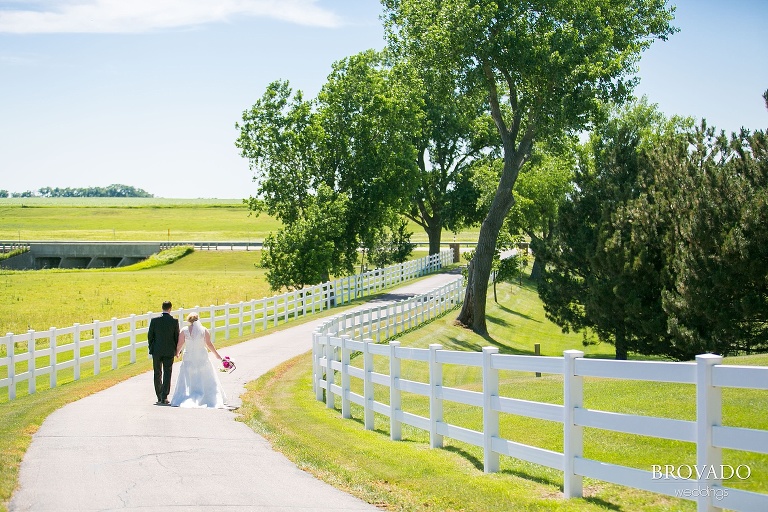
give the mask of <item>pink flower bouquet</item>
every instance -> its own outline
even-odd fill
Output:
[[[225,372],[231,373],[232,372],[236,369],[236,366],[233,360],[231,360],[229,356],[226,356],[221,360],[223,368],[220,369],[220,371]]]

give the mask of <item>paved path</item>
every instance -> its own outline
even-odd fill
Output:
[[[10,511],[105,511],[109,510],[260,511],[374,511],[379,509],[330,486],[302,471],[241,422],[235,421],[236,411],[208,409],[185,409],[155,406],[151,371],[68,405],[50,415],[35,435],[21,465],[20,484],[10,503]],[[320,319],[223,349],[223,355],[229,355],[238,363],[237,371],[220,376],[231,405],[238,406],[245,385],[282,362],[311,349],[311,334]],[[375,301],[394,300],[433,289],[455,279],[457,275],[441,274],[399,288],[390,296]]]

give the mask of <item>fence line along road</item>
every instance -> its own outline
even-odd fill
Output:
[[[696,363],[584,359],[582,350],[567,350],[562,358],[500,354],[497,347],[485,347],[482,352],[450,351],[435,343],[427,349],[401,347],[399,342],[376,343],[430,319],[459,304],[463,297],[461,280],[433,291],[396,304],[335,316],[324,323],[313,333],[313,387],[318,401],[325,401],[328,408],[340,407],[343,418],[351,418],[351,403],[362,406],[365,429],[374,430],[374,413],[389,417],[391,439],[400,440],[403,423],[429,432],[431,448],[443,447],[444,436],[483,448],[484,472],[499,472],[501,454],[563,471],[565,497],[581,497],[583,477],[592,478],[697,502],[699,512],[723,508],[739,511],[768,511],[768,495],[727,487],[723,482],[734,475],[724,476],[722,449],[768,454],[768,431],[722,426],[722,388],[768,389],[768,367],[723,365],[721,356],[707,354],[696,356]],[[584,377],[692,384],[696,387],[696,421],[623,414],[584,408]],[[647,471],[585,458],[583,436],[584,427],[696,443],[696,464],[689,466],[692,474],[681,478],[662,463]],[[523,400],[500,396],[500,370],[548,373],[563,376],[564,405]],[[505,439],[500,434],[500,414],[512,414],[563,424],[563,453],[557,452]],[[444,386],[442,375],[445,364],[482,368],[481,392]],[[445,401],[482,408],[483,431],[477,431],[448,423],[442,413]],[[404,379],[400,371],[403,360],[428,365],[428,383]],[[403,392],[424,397],[430,402],[428,418],[403,409]],[[375,400],[374,385],[389,388],[389,404]],[[389,374],[379,373],[373,362],[374,355],[388,360]],[[737,477],[746,476],[746,468]]]
[[[9,401],[15,399],[18,387],[26,381],[28,394],[34,394],[39,386],[55,388],[59,383],[61,372],[67,371],[66,380],[79,380],[83,374],[95,374],[119,367],[121,357],[124,364],[136,362],[137,350],[147,347],[146,335],[149,321],[162,313],[149,312],[85,324],[76,324],[63,328],[53,327],[44,331],[31,330],[20,334],[8,333],[0,339],[0,389],[7,389]],[[226,340],[235,332],[240,336],[273,327],[292,319],[326,310],[381,291],[398,284],[437,271],[453,261],[453,253],[447,249],[438,254],[308,287],[279,295],[235,304],[199,306],[171,311],[182,325],[187,314],[194,311],[199,314],[202,322],[209,328],[213,342],[222,335]]]

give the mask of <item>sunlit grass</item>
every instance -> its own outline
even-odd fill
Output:
[[[0,241],[37,240],[112,241],[163,241],[168,242],[191,241],[263,241],[269,233],[277,231],[282,223],[266,214],[252,215],[242,200],[232,199],[95,198],[0,198]],[[443,232],[443,242],[476,242],[479,228],[471,228],[456,234]],[[424,243],[429,239],[423,230],[411,221],[408,229],[413,232],[412,241]]]
[[[4,305],[0,321],[0,333],[25,333],[28,329],[47,330],[52,326],[63,328],[78,323],[83,324],[98,320],[127,317],[131,314],[143,314],[149,311],[160,311],[163,300],[171,300],[175,308],[216,305],[252,300],[273,295],[264,277],[264,269],[255,267],[260,257],[259,251],[195,251],[172,264],[145,270],[102,269],[80,270],[44,270],[38,271],[0,272],[0,302]]]
[[[431,510],[497,511],[538,510],[695,510],[694,503],[585,478],[585,499],[562,499],[562,472],[503,456],[500,473],[483,474],[483,449],[446,438],[444,449],[430,450],[428,432],[403,425],[403,442],[389,441],[389,419],[377,413],[373,432],[363,429],[363,409],[353,403],[351,420],[341,419],[339,398],[331,411],[311,393],[311,357],[307,354],[279,367],[250,386],[244,405],[244,420],[302,468],[362,498],[392,510],[426,511]],[[602,345],[583,347],[580,334],[564,334],[546,319],[534,288],[528,283],[521,287],[507,284],[500,287],[499,304],[488,302],[489,336],[482,337],[454,325],[455,311],[398,338],[403,346],[424,347],[435,342],[450,350],[479,350],[484,346],[497,346],[502,353],[532,354],[534,343],[540,343],[543,355],[559,356],[567,349],[583,349],[590,357],[614,357],[613,347]],[[587,378],[584,393],[585,407],[601,410],[690,420],[695,420],[695,393],[694,386]],[[652,464],[696,464],[695,445],[587,428],[585,432],[585,457],[650,471]],[[724,425],[768,430],[768,391],[726,389],[723,393]],[[562,376],[505,371],[500,374],[501,396],[558,404],[563,404]],[[501,436],[521,443],[563,452],[563,427],[559,423],[504,414],[501,423]],[[745,481],[729,481],[726,485],[764,493],[768,492],[768,455],[724,450],[724,464],[749,464],[753,475]],[[443,385],[476,391],[481,389],[479,369],[443,365]],[[481,409],[447,402],[444,406],[445,421],[482,432]],[[403,392],[403,411],[429,417],[428,399]],[[428,383],[427,364],[402,362],[402,378]],[[768,365],[768,355],[725,359],[730,364]],[[375,400],[388,404],[388,388],[375,386]],[[388,374],[387,360],[374,358],[377,372]],[[353,378],[354,392],[362,393],[362,384]],[[360,356],[351,359],[354,365],[361,366]]]

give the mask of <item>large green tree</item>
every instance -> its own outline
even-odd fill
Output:
[[[674,133],[675,123],[668,124],[654,107],[642,102],[621,111],[596,127],[576,170],[573,188],[559,209],[559,214],[550,238],[539,246],[547,263],[538,286],[547,316],[565,330],[593,332],[599,340],[615,345],[617,359],[626,359],[629,351],[650,354],[679,355],[669,352],[671,345],[666,330],[666,315],[662,306],[666,259],[662,240],[667,226],[657,223],[646,191],[655,177],[647,153],[657,144],[663,131]]]
[[[514,190],[514,203],[508,215],[507,227],[513,234],[520,233],[525,235],[530,242],[534,257],[531,278],[538,280],[545,264],[542,245],[551,241],[554,225],[558,218],[558,210],[560,205],[573,188],[573,173],[576,166],[576,151],[572,145],[566,144],[561,147],[553,148],[538,152],[533,155],[529,164],[522,169]]]
[[[599,99],[623,100],[634,85],[632,73],[642,51],[656,38],[665,38],[674,31],[671,25],[672,11],[663,0],[539,0],[523,2],[508,0],[383,0],[388,40],[392,49],[422,67],[432,65],[445,69],[454,69],[459,79],[459,89],[469,94],[481,90],[487,97],[488,112],[495,124],[504,164],[493,201],[481,226],[476,254],[470,265],[466,296],[458,320],[479,333],[487,332],[485,313],[486,296],[497,237],[513,201],[512,191],[521,168],[528,159],[535,140],[558,136],[565,131],[578,130],[586,126]]]
[[[689,120],[661,121],[654,109],[642,103],[601,124],[591,137],[589,159],[577,169],[574,189],[561,206],[551,242],[545,244],[547,264],[539,289],[548,316],[566,330],[594,332],[599,340],[616,345],[616,358],[625,358],[630,351],[688,360],[705,351],[729,355],[768,351],[768,140],[762,130],[752,134],[746,131],[728,137],[703,124],[695,129]]]
[[[421,129],[414,137],[417,150],[417,162],[419,169],[419,185],[412,200],[412,208],[407,213],[408,217],[425,230],[428,237],[430,254],[439,253],[442,231],[446,228],[456,232],[467,226],[479,223],[484,215],[484,210],[478,205],[479,191],[473,178],[477,165],[494,154],[496,141],[494,137],[492,120],[484,112],[484,97],[479,93],[466,94],[459,88],[458,77],[454,69],[445,69],[431,63],[428,67],[420,67],[417,62],[403,62],[417,78],[423,101],[423,123]]]
[[[672,351],[679,358],[688,359],[700,353],[711,352],[727,355],[768,351],[768,141],[764,132],[734,134],[729,138],[702,123],[687,139],[657,146],[652,154],[656,177],[648,195],[658,213],[658,225],[667,225],[663,248],[668,252],[667,285],[662,293],[663,305],[668,316],[666,328],[672,337]]]
[[[370,50],[337,62],[315,101],[306,101],[300,91],[294,93],[286,81],[271,83],[262,97],[243,116],[237,145],[250,164],[258,192],[248,200],[252,210],[267,212],[283,222],[284,230],[266,241],[266,257],[263,262],[267,268],[271,286],[297,288],[336,275],[351,273],[360,247],[368,253],[379,252],[387,233],[398,233],[401,225],[394,213],[408,210],[417,182],[418,170],[413,138],[421,124],[421,99],[401,69],[389,66],[382,55]],[[323,255],[311,254],[314,245]]]

